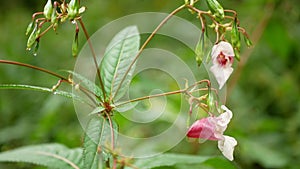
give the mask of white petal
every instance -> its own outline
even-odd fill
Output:
[[[225,56],[234,56],[234,51],[230,43],[223,41],[222,41],[217,44],[220,51],[222,51]]]
[[[219,66],[221,65],[215,64],[210,68],[210,70],[214,75],[219,85],[219,89],[221,89],[224,85],[230,76],[233,71],[233,68],[231,67],[226,67],[226,68]]]
[[[232,137],[224,135],[224,140],[219,140],[218,143],[218,147],[219,149],[225,157],[231,161],[233,160],[233,154],[234,148],[237,144],[237,141]]]
[[[221,126],[227,126],[230,121],[232,117],[233,116],[232,111],[229,110],[226,106],[222,105],[221,108],[221,110],[222,108],[225,112],[221,114],[217,117],[217,124]]]

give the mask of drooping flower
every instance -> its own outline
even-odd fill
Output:
[[[226,129],[228,124],[230,121],[232,117],[232,113],[226,106],[222,105],[221,108],[225,111],[217,117],[213,116],[203,118],[194,122],[187,132],[187,137],[193,138],[197,138],[207,140],[217,140],[218,142],[218,147],[219,149],[226,158],[232,161],[233,159],[233,154],[234,148],[237,144],[237,141],[232,137],[223,134]]]
[[[219,85],[219,89],[221,89],[224,85],[233,71],[233,68],[231,67],[234,59],[234,51],[230,43],[223,41],[222,41],[217,44],[213,46],[211,54],[212,60],[213,65],[211,66],[210,70],[214,75]]]

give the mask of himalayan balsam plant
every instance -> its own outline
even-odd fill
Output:
[[[206,140],[217,141],[217,146],[225,158],[230,161],[234,160],[234,149],[239,143],[234,137],[224,134],[230,121],[234,117],[234,113],[220,101],[218,93],[224,86],[234,70],[233,63],[240,60],[241,37],[242,35],[248,48],[252,45],[244,28],[240,27],[237,14],[234,10],[224,9],[217,0],[205,0],[209,11],[201,10],[198,4],[200,0],[185,0],[183,4],[173,11],[158,25],[140,47],[141,40],[137,26],[128,26],[115,35],[104,52],[104,56],[100,63],[97,59],[93,45],[84,23],[82,14],[86,8],[80,5],[80,0],[62,1],[55,1],[47,0],[43,11],[34,13],[26,31],[28,38],[26,50],[30,50],[37,56],[40,40],[49,30],[57,31],[57,26],[70,21],[75,27],[75,33],[71,49],[73,57],[78,56],[78,38],[80,30],[83,32],[91,52],[96,72],[97,84],[92,82],[82,75],[68,70],[69,76],[65,77],[54,72],[36,66],[9,60],[0,60],[1,64],[10,64],[34,69],[58,78],[58,83],[49,88],[36,86],[13,84],[1,84],[0,89],[26,89],[42,91],[70,98],[82,103],[94,110],[86,113],[89,118],[82,144],[82,148],[69,149],[63,145],[56,143],[28,146],[0,153],[0,162],[26,162],[51,168],[68,169],[129,168],[151,168],[167,166],[173,166],[179,164],[200,164],[217,157],[165,153],[147,158],[136,159],[124,156],[122,152],[122,145],[118,144],[119,125],[113,117],[118,113],[118,108],[147,99],[178,94],[184,95],[190,107],[190,111],[186,113],[190,116],[200,110],[206,113],[205,117],[200,118],[195,121],[188,121],[189,127],[181,126],[186,129],[186,138],[190,141],[198,141],[202,142]],[[176,14],[183,10],[188,10],[190,14],[198,18],[201,25],[200,39],[195,48],[195,61],[199,67],[203,64],[210,65],[208,72],[212,73],[219,87],[214,88],[210,80],[204,79],[191,84],[186,81],[186,87],[182,89],[163,93],[150,95],[121,102],[117,101],[124,96],[132,79],[132,75],[137,61],[147,45],[158,31]],[[69,84],[76,92],[72,93],[58,89],[62,83]],[[209,50],[206,43],[210,39],[214,44]],[[208,37],[208,29],[214,33],[214,39]]]

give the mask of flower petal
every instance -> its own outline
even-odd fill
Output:
[[[218,147],[219,149],[225,157],[231,161],[234,159],[233,156],[234,147],[237,145],[237,140],[236,142],[235,138],[228,136],[224,135],[224,139],[223,140],[219,140],[218,143]]]
[[[214,65],[210,68],[210,70],[214,75],[219,85],[219,89],[221,89],[224,85],[233,71],[233,68],[231,67],[224,67],[226,68],[219,66],[221,65],[216,64],[212,64]]]
[[[232,45],[229,43],[224,41],[220,41],[219,43],[213,46],[211,54],[212,55],[212,59],[216,58],[220,53],[221,51],[224,55],[234,57],[234,51]]]
[[[225,112],[221,114],[217,117],[217,124],[221,126],[226,126],[230,121],[233,115],[232,111],[230,111],[224,104],[223,106],[222,104],[221,109],[223,109]]]
[[[212,117],[207,117],[209,118],[205,118],[198,120],[192,124],[192,125],[189,129],[187,133],[187,137],[194,138],[198,138],[206,140],[219,140],[214,136],[215,126],[215,122],[214,124],[215,119]]]

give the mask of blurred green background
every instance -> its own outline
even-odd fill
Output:
[[[230,0],[224,1],[220,0],[224,7],[237,10],[242,26],[245,26],[254,42],[254,47],[248,49],[242,48],[242,61],[235,65],[235,72],[230,78],[227,93],[227,106],[232,109],[234,116],[226,134],[236,137],[239,143],[235,151],[235,160],[233,164],[236,168],[249,169],[263,169],[270,168],[295,169],[300,167],[300,26],[300,2],[296,0]],[[0,152],[26,145],[53,142],[58,142],[74,148],[82,145],[83,131],[78,121],[74,110],[72,101],[61,97],[39,92],[9,90],[0,90]],[[37,58],[25,49],[27,40],[25,34],[26,28],[31,19],[32,12],[42,11],[45,1],[21,0],[1,1],[0,10],[0,59],[12,60],[36,65],[66,75],[62,70],[72,70],[76,60],[71,55],[71,45],[75,29],[72,24],[64,24],[58,28],[57,34],[51,31],[42,38]],[[88,1],[82,0],[82,4],[86,6],[87,10],[83,17],[90,35],[106,23],[123,16],[139,12],[170,12],[181,4],[184,0],[92,0]],[[10,83],[38,85],[49,87],[57,83],[57,79],[36,71],[21,67],[0,64],[0,84]],[[207,155],[220,155],[215,143],[191,144],[184,141],[170,151]],[[0,164],[0,168],[33,168],[34,166],[22,164]],[[197,19],[186,11],[179,12],[178,16],[188,19],[198,25]],[[139,83],[145,88],[154,86],[147,78],[140,78]],[[189,54],[183,55],[183,59],[195,67],[194,59]],[[178,107],[178,103],[175,99],[167,103],[169,107]],[[80,38],[80,47],[86,42],[81,33]],[[159,39],[153,43],[164,45]],[[174,51],[180,53],[178,47],[174,47]],[[171,85],[165,90],[177,88]],[[201,166],[206,169],[210,166]],[[62,87],[68,89],[67,85]],[[159,130],[158,126],[155,130]]]

